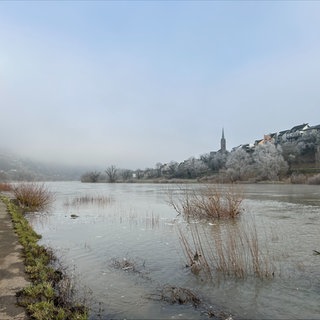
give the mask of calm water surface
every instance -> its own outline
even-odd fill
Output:
[[[81,284],[81,292],[91,291],[88,297],[92,308],[91,319],[129,318],[144,319],[207,319],[204,308],[195,309],[192,305],[176,305],[157,300],[161,288],[167,284],[191,289],[199,295],[207,309],[210,305],[216,310],[222,310],[227,314],[232,314],[233,318],[270,319],[320,319],[320,255],[313,255],[313,250],[320,250],[320,186],[274,185],[243,185],[244,198],[243,205],[245,210],[239,222],[254,221],[262,242],[275,266],[275,275],[270,279],[260,279],[250,275],[244,279],[223,276],[215,272],[210,280],[201,275],[196,276],[186,266],[186,260],[182,250],[177,231],[177,225],[186,225],[182,218],[176,219],[177,213],[167,204],[169,188],[179,194],[179,186],[155,184],[82,184],[78,182],[58,182],[47,184],[56,194],[56,200],[50,214],[29,216],[35,230],[43,235],[42,243],[55,249],[63,264],[69,266],[70,272],[74,273]],[[83,196],[92,197],[100,196],[106,200],[102,203],[81,203],[74,200]],[[135,270],[116,268],[116,262],[125,260],[135,263]],[[198,222],[208,232],[214,232],[215,225]],[[77,219],[72,219],[70,215],[77,215]]]

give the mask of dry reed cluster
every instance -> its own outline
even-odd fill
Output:
[[[13,187],[13,193],[20,206],[24,209],[32,212],[39,211],[44,211],[48,209],[54,200],[54,195],[44,184],[32,183],[22,183]]]
[[[183,190],[180,189],[180,195],[176,195],[170,194],[169,203],[175,210],[179,214],[187,220],[187,228],[178,227],[178,233],[181,245],[187,260],[187,265],[194,274],[204,273],[211,276],[213,271],[221,272],[222,274],[239,278],[244,278],[250,275],[254,275],[260,278],[271,277],[274,273],[274,266],[267,250],[263,251],[254,220],[246,223],[235,218],[242,212],[242,206],[243,196],[239,189],[234,186],[224,187],[226,186],[208,185],[201,188],[187,188]]]
[[[224,223],[219,222],[209,228],[207,225],[192,223],[188,225],[188,230],[182,230],[180,226],[178,230],[180,242],[188,262],[187,266],[191,268],[191,271],[195,274],[204,273],[211,276],[214,270],[224,275],[231,276],[242,279],[252,275],[261,278],[268,278],[274,276],[274,264],[269,252],[259,238],[256,227],[254,223],[240,223],[237,221],[228,221]]]
[[[201,188],[191,188],[180,189],[183,194],[178,197],[174,197],[173,193],[169,193],[169,203],[175,210],[178,214],[182,214],[189,218],[211,219],[212,220],[219,219],[236,218],[241,212],[241,206],[243,198],[242,193],[234,186],[230,186],[227,188],[214,185],[208,185]]]
[[[5,192],[8,192],[12,191],[12,185],[8,183],[0,183],[0,193],[1,191]]]
[[[110,204],[114,200],[110,197],[106,196],[97,196],[86,195],[78,197],[72,199],[71,203],[68,199],[64,204],[66,206],[71,206],[92,205],[105,206]]]

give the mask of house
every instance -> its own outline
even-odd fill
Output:
[[[306,123],[299,125],[295,126],[289,130],[287,130],[279,132],[277,140],[277,143],[291,142],[296,140],[300,138],[306,131],[309,127],[308,123]]]

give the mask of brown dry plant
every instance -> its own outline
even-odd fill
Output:
[[[209,227],[203,224],[190,223],[185,230],[178,226],[178,233],[181,245],[185,256],[187,260],[187,267],[190,267],[192,272],[196,274],[202,273],[211,276],[215,271],[226,276],[232,276],[243,279],[249,276],[255,276],[262,279],[274,276],[275,267],[269,251],[261,240],[259,239],[255,223],[254,222],[240,223],[237,221],[227,221],[223,223],[219,222]]]
[[[169,193],[168,202],[178,214],[182,214],[188,218],[195,218],[215,220],[216,219],[235,219],[242,211],[243,194],[239,188],[233,185],[227,187],[215,185],[206,185],[199,188],[180,188],[180,194],[175,196],[173,192]]]
[[[9,183],[0,183],[0,193],[1,191],[4,192],[11,192],[12,190],[12,185]]]
[[[108,205],[112,203],[113,201],[114,200],[110,197],[109,196],[97,195],[93,196],[87,194],[82,196],[76,197],[70,202],[68,198],[64,205],[67,206],[72,206],[91,205],[97,205],[103,207]]]
[[[25,210],[32,212],[39,211],[44,211],[49,209],[54,200],[54,195],[48,188],[45,184],[41,183],[21,183],[13,187],[13,193],[20,206]]]

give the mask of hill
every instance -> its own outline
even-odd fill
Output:
[[[51,164],[47,164],[31,160],[17,155],[7,150],[0,150],[0,181],[41,181],[74,180],[79,180],[81,175],[85,169],[77,167],[70,167],[61,165]]]

